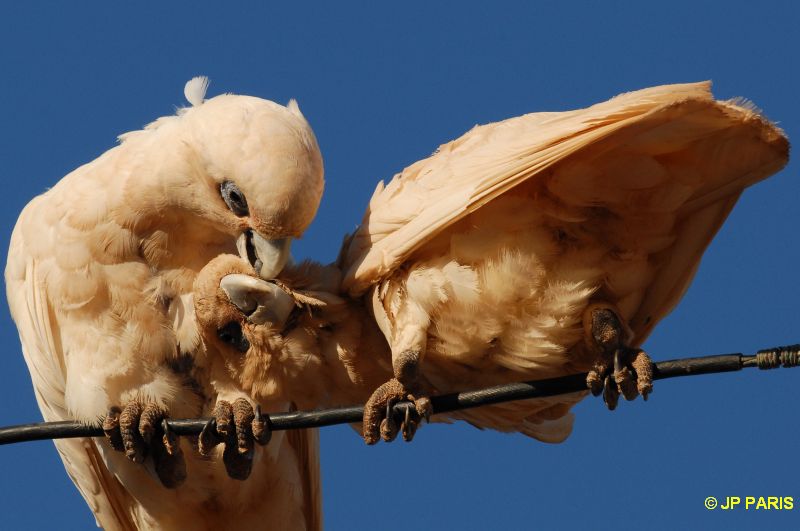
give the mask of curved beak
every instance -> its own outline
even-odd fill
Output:
[[[275,284],[243,274],[228,274],[220,280],[220,287],[226,294],[231,302],[246,316],[249,322],[259,325],[270,323],[277,327],[282,329],[295,305],[294,299],[287,293]]]
[[[290,250],[291,238],[268,240],[255,231],[247,229],[237,240],[237,249],[241,257],[249,262],[254,268],[259,276],[264,279],[271,279],[276,277],[291,258]]]

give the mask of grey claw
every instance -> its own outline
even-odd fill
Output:
[[[610,376],[610,375],[605,376],[604,386],[603,397],[608,409],[612,411],[616,409],[618,403],[619,393],[616,388],[616,384]]]
[[[622,370],[624,366],[621,360],[621,349],[616,349],[614,353],[614,373],[618,373]]]
[[[403,440],[406,442],[411,442],[414,436],[417,429],[418,425],[417,419],[412,418],[411,408],[411,404],[408,404],[405,409],[404,420],[402,426]]]
[[[215,447],[223,440],[217,433],[216,418],[211,418],[205,425],[199,436],[198,443],[198,449],[201,455],[207,456],[211,451]]]

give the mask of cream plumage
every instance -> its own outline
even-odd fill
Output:
[[[656,87],[625,94],[580,111],[532,114],[480,127],[439,148],[434,155],[407,168],[386,186],[378,185],[363,222],[343,252],[344,288],[352,297],[364,294],[391,348],[395,376],[405,389],[392,391],[391,397],[481,387],[514,380],[543,378],[592,369],[589,381],[613,409],[620,392],[630,399],[650,389],[644,355],[637,350],[657,322],[673,308],[687,288],[704,251],[734,205],[743,189],[779,170],[787,162],[789,145],[784,135],[744,101],[714,101],[709,82]],[[524,433],[547,441],[562,441],[571,431],[570,405],[582,396],[506,405],[458,415],[477,425]],[[369,405],[378,419],[387,398],[378,391]],[[377,440],[377,425],[365,426],[367,441]]]
[[[789,157],[786,137],[746,102],[713,100],[708,82],[656,87],[626,94],[584,110],[532,114],[476,128],[377,187],[361,226],[343,247],[336,269],[310,265],[299,275],[293,267],[284,271],[287,290],[303,306],[295,291],[311,285],[326,292],[325,302],[310,306],[309,322],[294,322],[284,314],[266,325],[234,311],[219,287],[225,271],[214,270],[202,290],[213,295],[225,311],[207,309],[199,320],[221,353],[231,349],[215,339],[213,330],[234,321],[252,341],[244,359],[273,366],[272,374],[300,343],[318,371],[310,379],[295,367],[293,378],[317,383],[347,367],[350,378],[327,384],[313,395],[318,406],[342,402],[345,388],[364,400],[391,368],[396,376],[373,393],[365,412],[365,438],[369,443],[392,438],[401,428],[409,439],[417,427],[414,419],[400,427],[382,419],[388,401],[414,397],[420,414],[428,412],[425,395],[593,370],[589,383],[613,408],[620,393],[631,399],[650,390],[645,356],[637,347],[684,294],[705,249],[745,188],[779,170]],[[572,431],[570,408],[587,393],[492,406],[450,415],[481,427],[520,432],[550,443],[562,441]],[[232,276],[226,286],[228,299],[247,312],[260,306],[257,283],[240,281],[240,291],[231,296]],[[250,392],[272,377],[231,371]],[[387,343],[374,341],[373,323],[362,320],[366,311],[372,314]],[[343,284],[318,282],[323,270],[329,279],[341,274]],[[254,275],[245,262],[226,271]],[[344,308],[348,318],[334,316]],[[364,327],[351,325],[361,318]]]
[[[75,418],[94,423],[114,406],[140,401],[168,409],[170,416],[189,417],[208,414],[217,400],[233,400],[243,395],[221,381],[211,381],[204,366],[206,360],[194,318],[191,290],[196,273],[218,254],[239,250],[266,277],[274,276],[287,261],[290,239],[301,235],[315,214],[323,188],[322,160],[313,133],[294,102],[286,107],[254,97],[223,95],[204,101],[207,80],[198,77],[187,84],[186,95],[193,106],[120,137],[120,144],[67,176],[24,208],[11,239],[6,275],[7,294],[42,413],[47,421]],[[181,441],[188,481],[171,491],[161,487],[149,458],[144,467],[131,464],[104,441],[84,439],[55,442],[67,471],[105,529],[157,528],[162,529],[219,528],[271,520],[279,527],[318,527],[316,434],[300,432],[278,438],[254,459],[259,479],[241,483],[228,478],[217,454],[210,459],[201,458],[187,440]],[[142,447],[125,448],[139,461],[143,458]],[[265,500],[260,492],[269,488],[275,495]],[[180,483],[181,469],[170,481]]]
[[[365,438],[371,443],[402,428],[410,438],[417,423],[380,426],[386,402],[414,395],[424,413],[424,394],[592,369],[596,362],[635,352],[653,326],[680,300],[705,249],[743,189],[785,165],[789,142],[751,107],[737,102],[714,102],[707,84],[671,85],[623,95],[579,112],[541,113],[476,128],[377,188],[360,229],[346,242],[337,265],[289,265],[275,281],[257,280],[257,273],[270,279],[283,265],[288,236],[299,234],[313,215],[321,191],[321,165],[310,131],[287,143],[269,142],[269,150],[276,157],[258,157],[250,142],[175,142],[162,160],[148,157],[148,139],[161,148],[172,137],[154,136],[163,127],[179,130],[182,121],[220,98],[203,103],[200,88],[187,91],[187,98],[199,107],[126,137],[119,149],[139,156],[135,168],[148,168],[165,177],[155,192],[135,187],[134,170],[116,177],[124,183],[92,177],[117,168],[113,151],[68,177],[24,212],[13,239],[8,271],[9,297],[45,418],[91,417],[139,395],[168,405],[173,415],[194,416],[215,402],[248,396],[269,410],[318,407],[364,400],[372,394],[365,421]],[[167,492],[149,474],[92,441],[58,443],[70,472],[105,526],[186,527],[184,508],[191,510],[191,522],[224,526],[231,499],[242,512],[236,526],[265,520],[253,507],[258,492],[275,528],[314,527],[319,523],[316,434],[309,431],[275,435],[265,450],[254,455],[254,473],[247,482],[230,481],[216,462],[199,460],[183,440],[189,480],[179,488]],[[569,408],[586,394],[488,407],[453,415],[482,427],[519,432],[554,443],[570,434]],[[617,383],[625,395],[647,390],[647,383],[616,370],[612,381],[600,362],[596,377],[612,402]],[[226,188],[225,181],[267,170],[283,176],[273,186]],[[198,162],[182,149],[207,157],[187,170],[210,183],[206,190],[178,178],[182,161]],[[218,192],[234,213],[243,209],[236,192],[242,192],[255,216],[251,227],[221,208]],[[237,127],[198,128],[198,121],[184,124],[200,136],[229,139]],[[278,113],[294,121],[299,112],[292,106]],[[100,367],[89,356],[108,349]],[[240,256],[224,256],[238,239]],[[120,388],[128,376],[134,376],[130,387]],[[85,199],[105,194],[97,204]]]

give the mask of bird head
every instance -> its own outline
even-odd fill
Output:
[[[390,354],[382,334],[369,320],[363,308],[336,295],[342,274],[336,267],[307,262],[288,267],[282,272],[280,280],[267,281],[257,277],[251,265],[237,256],[224,254],[211,260],[196,276],[193,287],[194,313],[212,374],[222,367],[226,375],[254,399],[263,402],[275,399],[289,399],[301,408],[319,407],[323,398],[340,404],[364,400],[363,392],[372,390],[391,376]],[[370,356],[357,356],[359,349],[369,352]]]
[[[253,391],[253,387],[266,382],[268,374],[284,343],[284,339],[281,334],[292,311],[296,306],[294,299],[276,284],[258,278],[251,265],[237,256],[224,254],[217,257],[201,270],[194,282],[194,308],[199,330],[207,349],[224,362],[227,371],[246,391]]]
[[[314,217],[320,202],[324,185],[322,157],[313,132],[294,100],[285,106],[261,98],[224,94],[204,101],[207,78],[196,78],[188,82],[184,92],[193,106],[178,111],[177,115],[158,119],[143,130],[122,135],[123,147],[129,143],[139,158],[134,165],[141,176],[132,180],[130,203],[145,203],[137,210],[157,219],[152,226],[162,226],[167,222],[184,228],[180,237],[170,236],[173,254],[177,245],[184,245],[189,253],[203,254],[196,245],[210,245],[225,241],[234,242],[241,257],[249,262],[263,279],[275,278],[290,258],[290,241],[302,235]]]

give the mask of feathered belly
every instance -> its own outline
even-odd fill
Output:
[[[545,378],[575,372],[584,366],[582,314],[592,296],[599,291],[606,292],[605,252],[601,243],[587,237],[568,234],[562,226],[554,226],[521,199],[508,197],[470,217],[448,234],[447,241],[435,242],[436,255],[416,262],[404,274],[402,294],[428,311],[430,319],[427,336],[426,360],[422,367],[423,374],[441,391],[447,390],[447,382],[457,381],[462,388],[466,385],[482,386],[514,380]]]

